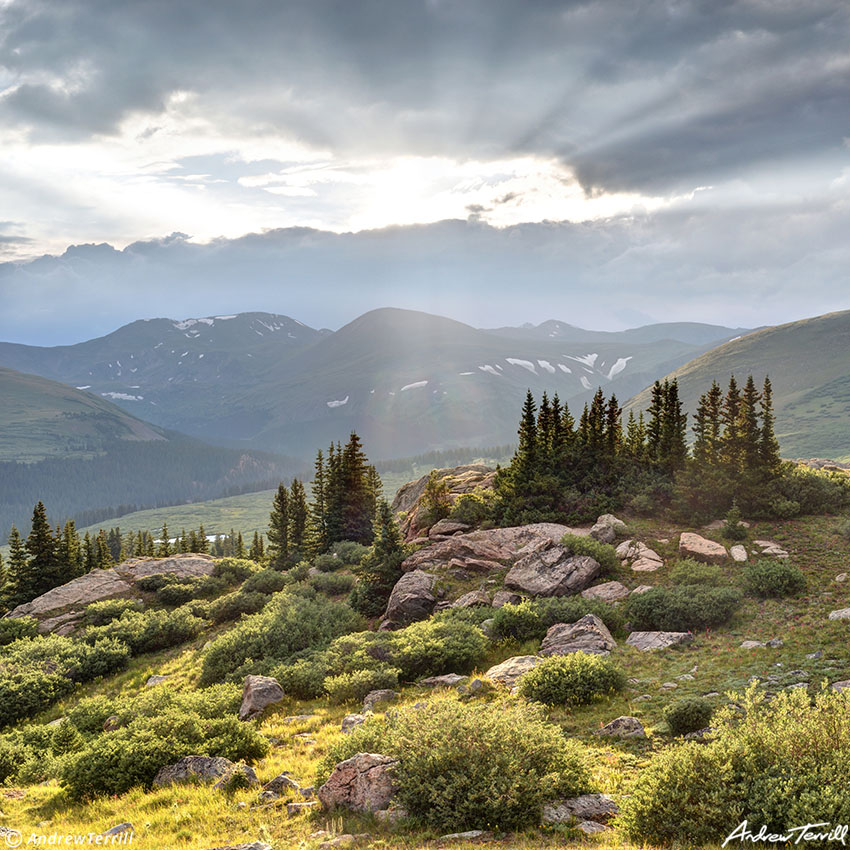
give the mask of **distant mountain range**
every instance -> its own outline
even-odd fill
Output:
[[[777,433],[784,457],[820,457],[844,460],[850,458],[850,310],[763,329],[726,343],[691,361],[671,373],[679,382],[681,396],[688,410],[694,411],[699,397],[716,378],[725,388],[732,373],[742,383],[751,372],[760,384],[766,374],[771,377],[777,421]],[[629,403],[634,408],[645,408],[649,402],[649,392],[643,392]]]
[[[331,440],[344,439],[351,428],[360,432],[372,457],[387,458],[461,446],[494,445],[514,440],[520,402],[526,390],[556,392],[572,406],[581,406],[600,385],[625,400],[656,379],[724,341],[749,331],[692,323],[654,325],[618,333],[586,331],[556,320],[534,327],[481,330],[449,319],[413,311],[386,308],[369,312],[335,332],[312,329],[285,315],[254,313],[181,320],[156,319],[133,322],[104,337],[69,346],[38,347],[0,342],[0,365],[56,380],[110,401],[145,421],[223,445],[241,446],[306,457]]]

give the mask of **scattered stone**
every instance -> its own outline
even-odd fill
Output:
[[[335,848],[342,848],[353,847],[356,843],[356,839],[354,835],[350,834],[344,834],[337,837],[322,842],[319,846],[320,850],[335,850]]]
[[[271,845],[263,842],[244,843],[235,845],[230,845],[223,847],[213,848],[210,850],[273,850]]]
[[[375,818],[380,821],[385,823],[394,824],[408,817],[409,815],[408,811],[400,807],[393,805],[386,809],[374,813]]]
[[[505,577],[505,586],[537,596],[560,596],[578,593],[588,587],[593,580],[601,573],[601,566],[595,559],[584,555],[573,555],[567,547],[558,544],[550,543],[544,548],[528,555],[516,562]]]
[[[837,575],[836,576],[834,580],[839,583],[842,583],[846,581],[848,577],[848,573],[844,572]]]
[[[588,820],[579,822],[576,828],[586,834],[596,834],[607,830],[606,826],[597,822]]]
[[[495,618],[488,618],[480,623],[478,627],[485,636],[490,639],[495,639]]]
[[[779,559],[785,559],[789,558],[789,552],[775,542],[764,540],[755,540],[753,543],[761,548],[761,555]]]
[[[319,807],[319,803],[315,801],[308,801],[306,802],[293,802],[286,805],[287,814],[292,817],[306,812],[310,812],[315,810]]]
[[[471,841],[478,840],[483,838],[490,837],[491,833],[481,830],[471,830],[463,832],[453,833],[440,836],[439,841]]]
[[[611,581],[598,585],[596,585],[585,590],[581,594],[583,598],[600,600],[610,604],[614,604],[629,596],[629,590],[620,581]]]
[[[634,698],[633,701],[642,701],[651,700],[652,696],[648,694],[644,694]]]
[[[121,727],[121,724],[118,715],[110,715],[104,722],[103,726],[103,730],[106,732],[114,731]]]
[[[850,619],[850,608],[841,609],[832,611],[829,615],[829,620],[837,620]]]
[[[511,657],[503,662],[490,668],[485,674],[486,678],[511,688],[515,687],[518,679],[523,675],[538,665],[543,659],[538,656],[527,655]]]
[[[678,685],[674,682],[666,682],[661,685],[661,687],[666,690],[670,690],[677,689]]]
[[[67,636],[75,632],[82,620],[83,613],[78,611],[71,611],[51,618],[45,619],[38,623],[38,631],[43,634],[52,633],[61,636]]]
[[[613,525],[597,522],[590,530],[589,536],[604,544],[612,544],[616,541],[617,533]]]
[[[654,589],[654,587],[650,585],[640,585],[632,591],[630,595],[640,595]]]
[[[659,554],[640,541],[634,540],[627,540],[618,545],[616,553],[624,565],[629,565],[633,571],[642,572],[652,572],[663,566],[663,560]]]
[[[680,535],[679,548],[679,555],[684,558],[688,558],[707,563],[721,563],[728,558],[728,552],[723,545],[707,539],[697,534],[690,532],[684,532]]]
[[[317,794],[325,809],[343,808],[361,812],[375,812],[388,808],[395,790],[391,774],[392,768],[397,764],[397,760],[381,754],[358,753],[354,756],[336,765],[326,783],[319,788]]]
[[[363,713],[366,714],[374,710],[375,706],[381,703],[388,702],[393,702],[397,700],[399,693],[390,689],[378,689],[372,691],[365,697],[363,707]]]
[[[295,733],[292,737],[298,741],[306,745],[310,745],[315,744],[315,740],[311,734],[307,732],[303,732],[299,733]]]
[[[436,603],[436,598],[433,591],[436,580],[435,575],[416,569],[403,575],[395,585],[389,598],[385,618],[388,622],[404,625],[427,618],[432,612]]]
[[[495,593],[493,597],[492,604],[492,608],[499,608],[505,605],[516,605],[520,603],[523,597],[519,594],[510,591],[500,590]]]
[[[419,680],[419,684],[432,688],[440,688],[444,687],[449,688],[454,687],[468,679],[467,676],[452,673],[438,676],[433,676]]]
[[[169,677],[166,675],[152,675],[146,682],[145,687],[152,687],[163,683],[167,681]]]
[[[737,544],[730,547],[730,552],[731,556],[734,561],[740,563],[746,562],[748,558],[747,552],[745,546]]]
[[[808,682],[799,682],[788,685],[785,690],[795,690],[801,688],[808,688]]]
[[[764,642],[753,640],[746,640],[741,643],[739,648],[745,649],[766,648],[766,643]]]
[[[727,524],[725,519],[717,519],[702,527],[705,530],[721,530],[726,527]],[[745,528],[751,528],[750,523],[746,521],[740,521],[740,525]]]
[[[243,721],[250,720],[261,715],[267,707],[281,701],[285,695],[280,683],[273,677],[249,675],[244,680],[242,701],[239,713],[239,719]]]
[[[125,822],[112,827],[102,834],[105,836],[109,836],[116,835],[128,832],[134,832],[134,828],[131,822]]]
[[[573,624],[557,624],[550,627],[541,645],[540,654],[545,656],[564,655],[580,651],[592,654],[607,656],[612,649],[616,648],[616,643],[602,620],[594,614],[587,614]]]
[[[715,691],[711,691],[704,694],[702,695],[706,698],[716,698],[720,696],[720,693]]]
[[[766,646],[770,648],[782,648],[784,645],[784,640],[780,638],[775,638],[767,641]]]
[[[831,688],[832,690],[839,691],[850,690],[850,680],[843,680],[832,683]]]
[[[696,678],[691,673],[686,673],[675,677],[676,681],[692,681]]]
[[[480,678],[476,678],[471,681],[467,687],[469,693],[474,696],[477,696],[492,690],[492,685],[486,681]]]
[[[479,606],[490,606],[491,602],[489,595],[484,590],[475,590],[467,593],[458,598],[451,606],[454,608],[465,608]]]
[[[282,718],[282,722],[286,724],[299,723],[304,722],[313,718],[317,715],[314,714],[301,714],[289,716]]]
[[[646,737],[645,730],[641,723],[637,718],[630,716],[620,716],[595,732],[596,735],[620,737]]]
[[[298,783],[292,779],[288,771],[285,771],[269,781],[263,788],[263,794],[268,796],[268,798],[273,799],[279,798],[287,791],[292,791],[299,792],[301,789]]]
[[[810,660],[817,660],[823,657],[823,650],[818,650],[811,653],[806,654],[806,658]]]
[[[689,632],[643,631],[631,632],[625,643],[641,651],[651,651],[691,643],[693,639],[693,634]]]
[[[230,760],[223,757],[211,757],[195,755],[184,757],[174,764],[164,766],[157,772],[152,784],[156,787],[191,781],[212,781],[219,780],[233,769],[234,765]]]
[[[556,824],[567,823],[574,819],[582,821],[592,821],[600,823],[605,823],[619,813],[619,807],[609,796],[602,794],[587,794],[574,798],[566,799],[544,806],[542,820],[546,824]]]
[[[705,727],[705,728],[688,733],[682,736],[684,740],[690,740],[703,741],[710,737],[713,733],[713,729],[710,727]]]

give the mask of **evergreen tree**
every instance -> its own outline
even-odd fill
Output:
[[[676,379],[664,382],[663,389],[663,407],[661,431],[661,442],[658,459],[671,471],[683,468],[688,455],[686,438],[687,428],[687,415],[683,412],[678,390],[678,383]]]
[[[95,556],[98,569],[107,569],[116,565],[113,559],[106,532],[101,528],[95,541]]]
[[[167,524],[164,523],[162,528],[160,541],[156,556],[161,558],[170,556],[172,552]]]
[[[248,557],[255,562],[260,562],[264,556],[264,546],[263,537],[255,530]]]
[[[651,402],[647,412],[649,420],[646,427],[647,431],[647,453],[650,460],[657,462],[661,461],[662,447],[662,427],[664,419],[665,402],[666,394],[665,389],[660,382],[656,380],[651,391]]]
[[[311,533],[310,538],[310,552],[315,555],[325,551],[330,544],[327,534],[326,515],[326,495],[325,470],[323,454],[319,449],[314,466],[314,479],[312,483],[312,500],[310,506],[309,528]]]
[[[155,557],[155,547],[153,535],[148,532],[144,532],[144,552],[145,556],[150,557]]]
[[[88,531],[86,531],[83,539],[82,550],[83,564],[86,574],[97,567],[97,555],[95,545]]]
[[[296,563],[303,559],[307,551],[309,513],[306,500],[305,490],[302,481],[295,479],[291,483],[288,506],[289,542],[292,562]]]
[[[736,474],[741,467],[742,451],[740,428],[741,394],[734,376],[732,374],[722,407],[721,414],[721,420],[724,429],[721,441],[720,462],[730,474]]]
[[[5,602],[8,590],[7,583],[8,579],[7,574],[7,569],[1,553],[0,555],[0,610],[6,607]]]
[[[695,416],[693,431],[695,435],[695,440],[693,448],[693,457],[699,467],[704,468],[714,468],[718,466],[720,457],[722,429],[721,422],[722,392],[719,385],[714,381],[710,390],[701,396]]]
[[[24,594],[20,591],[21,576],[26,576],[27,566],[27,560],[24,542],[17,528],[13,525],[8,539],[9,551],[9,558],[6,570],[6,580],[5,601],[10,608],[27,601]]]
[[[536,424],[537,446],[538,452],[542,461],[551,458],[554,442],[555,423],[554,422],[553,411],[549,401],[547,393],[544,390],[538,411]]]
[[[198,536],[196,530],[191,529],[189,535],[188,544],[188,552],[193,553],[197,553],[199,550],[199,543]]]
[[[272,568],[280,571],[287,570],[291,566],[290,555],[289,530],[289,492],[284,484],[280,482],[273,501],[273,508],[270,515],[268,535],[269,547],[269,563]]]
[[[134,557],[142,557],[145,553],[145,544],[144,537],[141,530],[137,532],[134,543],[133,553]]]
[[[115,562],[119,562],[122,543],[120,528],[116,527],[115,528],[111,528],[107,535],[107,540],[112,558]]]
[[[601,454],[605,447],[606,406],[606,401],[601,386],[594,395],[588,412],[585,444],[595,456]]]
[[[64,566],[69,580],[84,575],[84,566],[79,537],[73,520],[69,520],[64,527],[61,540],[58,544],[59,559]]]
[[[604,433],[606,454],[613,459],[622,451],[623,447],[622,411],[617,400],[616,395],[612,395],[608,401],[606,410],[605,427]]]
[[[245,551],[243,537],[241,531],[237,534],[236,545],[234,555],[238,558],[245,558]]]
[[[627,426],[624,444],[624,449],[627,456],[632,459],[636,460],[640,460],[644,458],[646,454],[646,428],[642,411],[636,419],[633,411],[630,411]]]
[[[19,578],[16,591],[28,601],[37,597],[51,589],[64,583],[63,572],[58,560],[57,543],[47,518],[44,504],[39,500],[33,512],[31,531],[27,539],[25,547],[28,557],[25,573]]]
[[[738,430],[741,442],[741,461],[742,469],[750,473],[757,472],[761,464],[761,431],[759,423],[759,406],[761,402],[761,396],[758,392],[752,375],[749,375],[742,393],[738,419]]]
[[[523,406],[518,434],[519,439],[515,457],[515,462],[512,466],[515,474],[520,480],[531,480],[536,470],[538,454],[538,439],[536,405],[530,389],[529,389]]]
[[[179,540],[179,551],[184,554],[190,552],[190,543],[189,539],[186,534],[185,528],[183,528],[180,535]]]
[[[372,543],[373,531],[372,525],[375,513],[375,497],[367,460],[358,435],[353,431],[343,451],[340,467],[341,471],[342,503],[342,539],[354,541],[366,545]]]
[[[197,552],[203,554],[209,554],[209,542],[203,524],[201,524],[198,531],[198,545]]]
[[[771,478],[779,475],[781,463],[779,443],[775,435],[775,419],[772,402],[772,387],[769,377],[765,377],[761,398],[761,428],[759,450],[762,467]]]

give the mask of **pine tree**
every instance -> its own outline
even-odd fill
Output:
[[[351,604],[354,609],[369,617],[378,616],[385,611],[390,594],[396,583],[402,575],[401,564],[405,556],[405,551],[398,528],[387,501],[382,498],[378,504],[375,526],[375,539],[370,551],[364,558],[358,571],[358,581],[351,596]]]
[[[142,557],[145,553],[145,544],[144,537],[141,531],[138,531],[135,538],[133,552],[134,557]]]
[[[289,542],[292,562],[297,563],[305,556],[307,548],[309,512],[307,506],[305,490],[302,482],[298,479],[294,479],[291,483],[288,506]]]
[[[544,461],[551,458],[553,449],[555,426],[552,408],[547,394],[544,390],[541,400],[537,416],[536,430],[537,432],[537,446],[540,460]]]
[[[160,541],[156,556],[161,558],[170,556],[172,552],[167,524],[164,523],[162,528]]]
[[[772,402],[772,387],[769,377],[765,377],[761,398],[761,428],[759,450],[762,467],[771,478],[779,475],[781,466],[780,447],[775,435],[775,419]]]
[[[645,458],[646,452],[646,429],[642,411],[636,419],[633,411],[630,411],[626,430],[624,450],[627,456],[635,460],[641,460]]]
[[[190,543],[189,539],[186,534],[185,528],[183,528],[180,535],[179,540],[179,551],[184,554],[190,552]]]
[[[273,501],[273,508],[270,514],[268,535],[269,547],[269,561],[271,568],[282,571],[287,569],[291,566],[290,557],[289,528],[289,492],[284,484],[280,482]]]
[[[198,545],[197,552],[203,554],[209,554],[209,542],[203,524],[201,524],[198,531]]]
[[[97,567],[96,549],[93,541],[88,531],[86,531],[84,537],[82,545],[82,552],[83,564],[86,574]]]
[[[622,415],[622,410],[619,405],[616,395],[612,394],[608,402],[606,410],[605,427],[604,435],[605,439],[605,450],[609,458],[615,458],[623,449],[623,433],[621,417]]]
[[[537,428],[536,405],[530,389],[529,389],[523,406],[518,434],[519,439],[515,457],[515,474],[520,480],[531,479],[537,470],[538,450],[538,433]]]
[[[721,420],[724,429],[721,441],[720,461],[729,473],[735,474],[741,469],[742,452],[740,428],[741,395],[734,375],[732,375],[722,407],[721,414]]]
[[[187,547],[188,547],[187,551],[191,553],[197,553],[199,550],[199,542],[197,533],[195,529],[190,529],[189,538],[188,537]]]
[[[95,541],[95,556],[98,569],[107,569],[116,565],[113,559],[106,532],[102,529],[100,529]]]
[[[248,557],[255,562],[260,562],[264,556],[264,546],[263,537],[255,530]]]
[[[343,491],[344,485],[342,477],[342,450],[340,445],[331,443],[329,447],[327,458],[325,484],[325,525],[326,549],[334,542],[343,539],[344,517]]]
[[[593,454],[601,454],[605,448],[606,402],[601,386],[594,395],[588,412],[587,423],[586,444]]]
[[[240,558],[245,558],[245,551],[243,537],[241,531],[237,534],[235,552],[235,557]]]
[[[312,483],[312,500],[310,506],[310,519],[309,526],[311,534],[310,539],[310,551],[313,555],[325,552],[329,545],[329,541],[327,537],[326,510],[326,493],[325,470],[323,454],[319,449],[314,466],[314,479]]]
[[[373,521],[375,513],[375,496],[371,482],[367,458],[363,451],[359,436],[353,431],[343,451],[340,465],[342,494],[342,539],[354,541],[368,546],[371,542],[373,535]]]
[[[687,428],[687,415],[683,412],[678,390],[678,383],[676,379],[670,381],[665,381],[664,388],[661,446],[661,460],[666,466],[668,470],[673,471],[683,468],[688,455],[686,438]]]
[[[155,557],[155,547],[153,535],[148,532],[144,532],[144,552],[145,556],[150,557]]]
[[[662,448],[662,428],[664,416],[666,392],[660,381],[655,380],[651,392],[651,402],[647,412],[649,420],[646,427],[647,431],[647,453],[650,460],[657,462],[661,460]]]
[[[759,406],[761,402],[761,396],[758,392],[752,375],[749,375],[742,394],[738,420],[738,427],[741,443],[741,463],[743,470],[752,473],[756,472],[761,465],[761,431],[759,423]]]
[[[701,396],[695,417],[693,429],[695,440],[693,448],[693,458],[701,468],[716,468],[720,460],[722,428],[721,423],[722,393],[720,386],[714,381],[709,391]]]
[[[33,599],[51,589],[64,583],[62,570],[59,564],[57,554],[57,542],[47,518],[44,504],[39,500],[33,512],[31,531],[27,539],[25,547],[28,557],[25,574],[19,579],[17,589],[20,594],[28,597],[27,601]]]
[[[65,568],[69,580],[84,575],[84,566],[79,537],[73,520],[69,520],[65,525],[58,547],[59,557]]]
[[[4,609],[8,590],[7,583],[8,579],[6,566],[1,553],[0,555],[0,610]]]
[[[23,602],[29,601],[20,590],[21,577],[26,575],[27,565],[27,560],[24,542],[17,528],[13,525],[8,539],[9,551],[9,558],[6,570],[6,603],[11,608]]]

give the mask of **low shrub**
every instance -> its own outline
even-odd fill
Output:
[[[265,569],[253,574],[247,579],[240,589],[240,593],[247,594],[256,593],[270,595],[281,591],[288,584],[287,573],[272,569]]]
[[[316,591],[327,596],[338,596],[350,593],[354,585],[355,581],[354,576],[349,573],[321,573],[311,577],[308,582]]]
[[[335,703],[347,703],[363,701],[367,694],[374,690],[381,689],[392,689],[398,686],[399,669],[382,666],[377,669],[365,669],[329,677],[324,681],[324,689],[331,701]]]
[[[680,559],[672,567],[669,574],[670,583],[676,585],[701,585],[715,587],[728,583],[722,569],[716,565],[699,562],[692,559]]]
[[[98,734],[103,731],[104,722],[116,712],[116,704],[104,695],[95,695],[81,700],[68,711],[68,719],[78,731],[87,736]]]
[[[328,553],[323,553],[316,556],[313,562],[313,565],[322,572],[327,573],[332,572],[343,567],[344,565],[342,561],[337,557]]]
[[[675,702],[666,706],[663,711],[663,716],[673,735],[680,736],[706,728],[709,724],[713,713],[713,706],[709,700],[699,697],[689,697]]]
[[[488,703],[463,703],[452,697],[437,697],[421,708],[403,707],[386,718],[369,720],[332,745],[319,768],[316,784],[323,782],[334,764],[359,752],[378,752],[399,758],[394,773],[398,803],[421,822],[441,831],[473,829],[516,830],[539,823],[543,804],[557,797],[571,797],[591,790],[590,774],[579,746],[566,740],[557,726],[548,722],[541,707],[509,699]]]
[[[210,620],[216,624],[237,620],[244,615],[255,614],[263,609],[269,601],[269,597],[262,593],[252,593],[241,590],[223,596],[213,602],[210,606],[208,615]]]
[[[800,569],[794,565],[782,560],[761,560],[749,564],[744,568],[743,577],[744,585],[747,593],[760,598],[778,598],[796,595],[804,591],[806,586],[806,578]]]
[[[255,563],[249,560],[229,557],[214,561],[213,575],[222,579],[229,585],[234,586],[242,583],[246,580],[259,569]]]
[[[823,689],[812,700],[804,689],[782,692],[769,701],[754,687],[743,696],[734,697],[745,709],[740,713],[729,707],[721,709],[711,722],[716,736],[707,743],[686,742],[659,751],[639,775],[624,802],[619,823],[627,837],[637,844],[687,845],[719,844],[735,825],[746,819],[755,833],[763,826],[767,833],[785,832],[789,826],[826,822],[833,824],[850,823],[850,799],[846,792],[845,766],[850,755],[850,694]]]
[[[325,681],[330,674],[331,667],[325,653],[310,651],[308,657],[300,658],[293,660],[272,670],[272,675],[278,680],[286,694],[300,700],[310,700],[315,699],[323,695],[325,691]]]
[[[400,675],[408,681],[424,676],[440,675],[452,672],[467,673],[486,656],[488,642],[481,630],[467,623],[455,621],[433,621],[427,620],[415,623],[393,634],[394,639],[391,648],[391,664],[400,669]]]
[[[748,529],[743,525],[741,513],[735,501],[725,517],[724,523],[720,530],[721,536],[728,540],[735,541],[740,541],[745,540],[748,536]]]
[[[86,606],[84,614],[84,623],[93,626],[100,626],[105,625],[120,617],[127,611],[141,611],[144,604],[137,600],[127,599],[114,599],[92,603]]]
[[[333,544],[330,549],[331,556],[335,556],[339,564],[350,566],[358,565],[369,551],[370,547],[351,541],[340,541]]]
[[[626,603],[626,613],[634,630],[690,631],[715,627],[729,620],[741,603],[741,593],[733,588],[716,588],[703,585],[682,585],[671,588],[655,588],[642,594],[630,596]]]
[[[456,500],[449,514],[449,519],[472,526],[477,526],[492,517],[492,491],[485,491],[487,494],[473,492],[459,495]]]
[[[191,578],[167,581],[165,585],[157,591],[157,600],[164,605],[171,607],[177,607],[195,599],[210,598],[217,596],[224,592],[228,585],[224,578],[210,577]]]
[[[8,738],[0,738],[0,784],[4,783],[9,779],[15,777],[21,767],[30,755],[30,751],[26,748]]]
[[[620,691],[625,686],[626,678],[624,673],[609,660],[597,655],[576,652],[563,656],[553,656],[546,659],[519,679],[519,692],[528,699],[548,705],[562,705],[571,706],[587,704],[600,697]]]
[[[32,618],[27,617],[14,619],[6,618],[0,619],[0,647],[5,646],[15,641],[25,638],[37,637],[38,633],[38,621]]]
[[[565,534],[561,540],[562,545],[569,549],[574,556],[589,556],[598,562],[606,573],[616,572],[620,566],[620,560],[616,552],[616,548],[608,544],[602,543],[591,537],[583,537],[572,534]]]
[[[103,626],[87,628],[83,638],[89,643],[104,639],[114,639],[126,645],[134,656],[179,645],[195,638],[201,631],[205,622],[185,609],[179,608],[172,611],[157,610],[139,611],[128,610],[116,619]]]
[[[587,599],[577,596],[524,600],[516,605],[506,605],[496,610],[493,616],[493,635],[499,639],[510,639],[522,642],[529,640],[542,640],[549,628],[558,623],[572,623],[589,613],[597,615],[612,633],[621,631],[624,624],[623,617],[615,607],[599,600]]]

